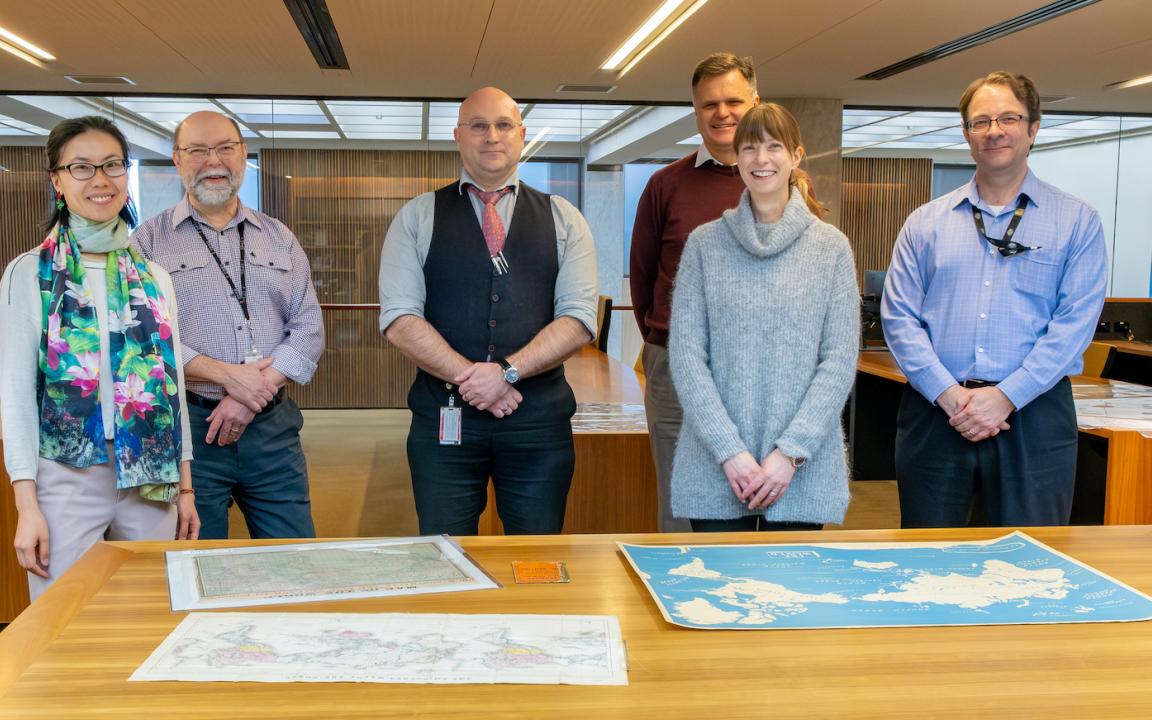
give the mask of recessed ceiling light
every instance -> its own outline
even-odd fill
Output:
[[[0,26],[0,36],[5,42],[0,42],[1,48],[33,64],[40,65],[36,60],[55,61],[56,57],[28,41]]]
[[[1109,90],[1120,90],[1152,83],[1152,74],[1110,84],[1104,86],[1104,89]]]
[[[619,68],[617,77],[621,77],[629,71],[645,56],[701,7],[708,0],[665,0],[657,9],[600,67],[605,70],[615,70]]]

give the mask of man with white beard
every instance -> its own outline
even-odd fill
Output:
[[[139,226],[131,240],[144,256],[169,270],[176,293],[187,390],[187,405],[193,437],[193,484],[203,539],[227,538],[229,498],[239,504],[252,538],[314,537],[306,465],[300,441],[301,412],[284,390],[288,382],[308,383],[324,347],[323,323],[306,256],[292,232],[278,220],[243,205],[238,196],[247,162],[247,149],[235,120],[215,112],[198,112],[188,116],[175,130],[172,158],[186,189],[185,199]]]

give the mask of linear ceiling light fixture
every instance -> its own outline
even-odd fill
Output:
[[[1121,90],[1148,84],[1152,84],[1152,74],[1119,82],[1111,83],[1103,87],[1106,90]]]
[[[283,0],[305,42],[321,69],[333,69],[346,70],[350,69],[343,47],[325,0]]]
[[[857,80],[882,80],[1020,31],[1094,4],[1101,0],[1060,0],[1002,22],[935,47],[901,61],[858,77]]]
[[[46,69],[45,61],[50,62],[56,60],[56,57],[39,47],[2,27],[0,27],[0,49],[18,57],[23,60],[42,69]]]
[[[604,70],[618,70],[617,77],[622,77],[628,72],[644,57],[702,6],[708,0],[665,0],[654,13],[600,66]]]

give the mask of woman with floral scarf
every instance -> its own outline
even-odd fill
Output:
[[[128,144],[122,132],[106,118],[91,116],[63,121],[50,132],[45,153],[55,198],[47,237],[39,247],[10,262],[0,283],[0,408],[3,417],[5,464],[13,486],[19,517],[14,543],[19,563],[27,570],[33,600],[98,540],[196,539],[199,527],[190,475],[191,441],[182,403],[184,382],[172,287],[168,273],[141,258],[129,245],[128,230],[136,221],[128,195]]]

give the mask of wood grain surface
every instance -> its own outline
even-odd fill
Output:
[[[484,537],[462,539],[462,546],[505,587],[497,590],[268,607],[269,611],[610,614],[619,618],[629,655],[628,687],[481,685],[310,684],[127,682],[127,678],[184,617],[168,610],[162,550],[190,545],[173,543],[115,543],[98,545],[0,637],[0,718],[27,720],[71,718],[168,717],[268,719],[478,717],[525,718],[916,718],[1146,718],[1152,715],[1148,668],[1152,666],[1152,623],[764,631],[697,631],[668,625],[615,546],[616,541],[668,543],[701,542],[700,535]],[[1144,592],[1152,592],[1151,527],[1080,527],[1027,529],[1033,537]],[[773,542],[971,540],[999,536],[999,530],[862,531],[777,534]],[[513,560],[564,560],[573,580],[567,585],[514,585],[510,565]],[[709,535],[709,542],[764,542],[764,534]],[[239,545],[240,541],[212,541],[195,546]]]

